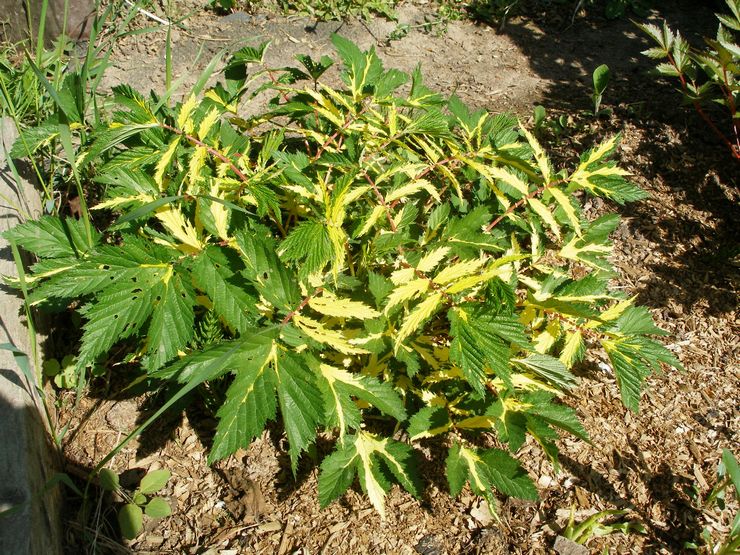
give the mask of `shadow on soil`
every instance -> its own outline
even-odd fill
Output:
[[[650,276],[643,286],[639,301],[655,308],[665,307],[671,300],[687,314],[700,302],[710,314],[728,313],[737,307],[736,285],[739,277],[737,258],[739,251],[735,225],[740,215],[737,172],[738,165],[697,114],[682,104],[674,84],[657,80],[648,73],[655,65],[640,52],[651,45],[642,32],[626,17],[610,22],[597,17],[577,18],[572,26],[561,19],[556,29],[547,14],[530,20],[516,19],[507,23],[502,32],[514,41],[526,56],[532,69],[550,84],[543,93],[547,110],[585,113],[591,109],[592,71],[605,62],[612,70],[612,80],[604,96],[604,103],[615,110],[609,124],[611,133],[621,132],[628,123],[646,131],[631,156],[649,182],[643,186],[650,192],[660,186],[675,202],[689,206],[702,216],[687,217],[685,210],[662,210],[658,219],[652,207],[642,201],[618,210],[630,218],[631,233],[651,238],[668,263],[649,263]],[[703,45],[703,36],[714,36],[718,24],[714,12],[721,7],[712,2],[679,1],[657,3],[651,22],[658,24],[664,19],[694,45]],[[718,110],[712,113],[720,126],[729,120],[725,114]],[[675,247],[680,244],[691,245],[677,256]]]

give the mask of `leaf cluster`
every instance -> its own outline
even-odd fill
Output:
[[[655,67],[660,76],[679,79],[681,93],[686,103],[692,104],[713,132],[729,149],[735,159],[740,159],[740,127],[738,123],[737,108],[740,97],[740,44],[736,35],[740,30],[740,0],[726,0],[730,14],[716,14],[719,22],[716,38],[705,38],[705,46],[701,48],[692,47],[679,33],[670,29],[665,21],[662,27],[651,24],[638,25],[657,45],[644,51],[644,55],[655,60],[663,60]],[[729,117],[726,123],[716,124],[704,107],[708,105],[721,105]]]
[[[423,490],[417,471],[417,444],[437,436],[448,438],[447,474],[453,496],[467,483],[494,506],[495,492],[533,499],[537,490],[514,456],[529,436],[557,463],[557,441],[561,432],[588,439],[574,409],[560,401],[578,384],[572,369],[593,348],[608,354],[625,406],[637,411],[643,381],[663,363],[680,367],[674,356],[652,337],[661,334],[647,311],[611,288],[610,239],[620,219],[613,213],[589,220],[580,209],[583,195],[602,196],[620,205],[646,196],[612,160],[618,137],[610,138],[584,153],[576,167],[557,170],[542,146],[514,117],[473,110],[426,87],[419,69],[410,75],[384,67],[374,50],[363,52],[347,39],[334,36],[344,86],[334,88],[321,81],[332,60],[299,56],[300,67],[272,68],[263,63],[266,45],[240,50],[226,66],[224,80],[200,96],[192,95],[173,107],[121,85],[114,90],[117,109],[82,145],[77,161],[105,189],[102,201],[92,210],[115,214],[115,223],[88,237],[79,221],[48,216],[16,227],[5,235],[39,257],[29,277],[30,302],[42,306],[76,305],[85,321],[77,362],[80,371],[122,350],[153,380],[187,389],[221,379],[228,384],[209,461],[221,459],[250,444],[278,415],[285,429],[293,471],[321,431],[334,435],[337,448],[322,461],[318,495],[323,506],[337,498],[357,479],[379,514],[384,514],[384,495],[394,481],[416,496]],[[240,106],[265,90],[274,96],[267,108],[248,118],[240,117]],[[507,450],[484,447],[492,436]]]

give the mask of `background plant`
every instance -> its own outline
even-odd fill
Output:
[[[737,110],[740,93],[739,79],[740,73],[740,48],[736,35],[740,28],[740,0],[726,0],[730,14],[716,14],[720,22],[715,39],[705,38],[706,48],[694,48],[677,32],[672,31],[664,21],[662,28],[649,24],[639,26],[658,46],[645,50],[643,54],[653,59],[666,61],[656,67],[659,75],[678,79],[684,101],[693,106],[711,130],[727,147],[736,160],[740,159],[740,119]],[[721,105],[728,117],[722,122],[718,123],[712,114],[706,110],[707,105]]]
[[[320,80],[330,63],[299,56],[302,68],[269,68],[263,62],[266,45],[242,49],[227,64],[222,83],[171,108],[154,94],[147,98],[127,86],[116,87],[112,120],[85,138],[75,158],[79,170],[106,190],[95,210],[120,214],[109,228],[88,233],[81,221],[50,216],[14,228],[6,236],[39,256],[30,279],[30,302],[38,306],[75,304],[86,321],[76,364],[82,373],[119,345],[151,380],[179,386],[178,392],[125,441],[199,385],[221,380],[228,384],[209,461],[219,460],[248,445],[280,411],[293,471],[321,429],[336,437],[335,450],[320,463],[319,498],[323,506],[340,496],[357,479],[378,513],[385,515],[384,495],[394,480],[416,496],[422,489],[415,460],[417,443],[441,435],[448,449],[446,468],[451,493],[456,496],[466,484],[494,508],[495,492],[532,499],[537,490],[514,455],[530,435],[557,466],[557,440],[561,431],[588,438],[575,410],[558,401],[578,384],[571,370],[591,349],[606,351],[625,405],[636,412],[643,381],[663,363],[680,367],[671,353],[648,336],[661,334],[647,311],[611,288],[610,235],[620,220],[614,213],[586,220],[577,198],[588,193],[622,204],[646,196],[612,160],[618,138],[610,138],[583,154],[576,168],[557,170],[536,138],[513,117],[469,110],[457,97],[446,98],[426,87],[419,70],[410,75],[384,68],[374,51],[364,52],[337,35],[333,40],[343,64],[344,88],[332,88]],[[239,103],[267,89],[275,94],[267,109],[246,120],[238,116]],[[221,330],[205,342],[193,332],[216,313]]]
[[[721,460],[717,469],[717,482],[703,504],[699,503],[704,510],[710,510],[717,506],[722,512],[726,512],[726,494],[734,487],[736,500],[740,491],[740,466],[732,452],[723,448]],[[701,541],[709,553],[720,555],[728,555],[732,553],[737,553],[740,548],[740,511],[734,515],[728,534],[716,544],[712,537],[712,530],[708,527],[704,528],[701,534]],[[685,546],[692,549],[700,549],[699,545],[691,543]]]
[[[114,493],[123,498],[125,502],[119,509],[117,513],[117,518],[121,532],[124,538],[131,540],[137,537],[143,529],[143,517],[145,513],[149,518],[159,519],[171,515],[171,507],[165,498],[151,495],[165,488],[171,476],[170,472],[165,469],[152,470],[143,476],[137,488],[132,492],[128,492],[121,486],[118,474],[104,467],[99,473],[99,482],[102,489],[109,492]]]

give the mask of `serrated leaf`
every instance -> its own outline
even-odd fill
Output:
[[[321,466],[321,473],[319,477],[319,497],[321,505],[325,506],[344,492],[351,484],[357,472],[361,486],[381,518],[385,520],[385,507],[384,502],[385,494],[390,486],[384,475],[383,468],[387,468],[395,479],[408,491],[417,497],[421,492],[412,447],[389,438],[379,439],[374,435],[362,431],[354,436],[347,437],[334,453],[325,459]]]
[[[301,276],[307,276],[320,271],[331,261],[333,250],[332,241],[326,226],[319,221],[309,220],[297,226],[280,245],[281,256],[288,260],[303,260],[304,263],[300,271]]]
[[[144,324],[151,314],[156,291],[148,284],[124,283],[120,286],[109,289],[97,296],[95,304],[86,306],[82,313],[88,320],[83,328],[84,330],[78,362],[78,367],[83,368],[94,363],[98,356],[106,352],[119,340],[135,334]]]
[[[170,470],[164,469],[157,469],[146,474],[142,479],[138,488],[139,491],[144,494],[150,494],[158,492],[165,487],[171,476]]]
[[[316,427],[323,419],[323,406],[321,394],[316,384],[314,375],[297,356],[281,351],[273,362],[277,388],[277,393],[284,425],[289,443],[289,452],[293,474],[295,475],[299,456],[313,441],[316,435]]]
[[[325,364],[320,364],[320,371],[322,376],[325,405],[329,407],[327,416],[328,420],[336,424],[340,430],[341,439],[349,427],[359,429],[360,425],[359,411],[350,397],[356,397],[366,402],[399,421],[405,420],[406,414],[402,400],[389,384],[367,376],[359,375]]]
[[[552,173],[551,165],[543,148],[537,140],[524,126],[520,124],[520,128],[531,148],[545,183],[547,184],[551,181]]]
[[[414,307],[404,320],[394,336],[395,348],[398,349],[403,341],[413,333],[422,331],[422,324],[439,310],[441,306],[442,294],[438,292],[430,295]]]
[[[353,482],[356,474],[356,460],[358,456],[354,443],[356,435],[337,445],[337,450],[322,461],[320,474],[318,479],[319,501],[322,509],[345,492]]]
[[[529,205],[534,211],[544,222],[550,229],[557,238],[560,238],[560,229],[558,224],[550,210],[537,198],[531,198],[527,200]]]
[[[426,291],[429,287],[429,281],[425,279],[412,279],[412,280],[394,289],[387,299],[386,306],[384,311],[386,315],[396,306],[401,303],[414,299]]]
[[[351,343],[349,338],[343,331],[327,328],[324,324],[306,316],[295,314],[292,319],[293,323],[304,333],[313,340],[331,347],[345,354],[366,354],[370,351],[357,347]]]
[[[513,387],[509,365],[510,353],[510,343],[516,343],[522,348],[530,345],[521,325],[509,316],[492,316],[481,311],[466,311],[464,307],[447,313],[451,319],[450,333],[453,339],[450,348],[450,360],[459,364],[465,378],[481,396],[484,392],[483,384],[487,378],[487,368],[499,376],[509,388]]]
[[[324,315],[343,318],[372,319],[380,316],[380,313],[363,303],[345,298],[340,298],[325,290],[321,296],[312,296],[308,303],[311,308]]]
[[[51,216],[44,216],[37,220],[29,221],[18,225],[3,233],[4,237],[20,245],[23,249],[40,257],[48,258],[67,257],[80,257],[88,252],[92,246],[87,244],[83,221],[70,218],[63,219]],[[97,242],[98,234],[94,231],[93,240]]]
[[[161,157],[158,162],[155,169],[154,178],[155,183],[159,186],[161,192],[166,190],[166,185],[164,180],[164,176],[168,168],[174,157],[181,140],[181,136],[177,135],[170,143],[167,149]]]
[[[253,439],[262,432],[267,421],[275,418],[277,406],[275,392],[275,375],[269,366],[276,354],[274,344],[259,348],[259,356],[252,359],[247,366],[240,367],[233,382],[226,393],[226,399],[217,412],[219,421],[211,450],[208,457],[209,463],[225,458],[240,448],[247,448]]]
[[[448,411],[443,407],[428,406],[421,409],[410,418],[407,432],[410,437],[410,441],[415,441],[426,438],[445,433],[449,430],[452,424],[450,420]]]
[[[619,343],[614,343],[602,342],[605,348],[614,370],[620,390],[623,403],[627,408],[636,413],[639,411],[639,403],[641,395],[641,387],[644,380],[650,373],[649,369],[645,366],[639,358],[619,348]]]
[[[150,368],[159,368],[174,358],[181,350],[185,348],[193,336],[194,330],[194,300],[191,289],[187,287],[180,276],[176,274],[162,280],[162,286],[157,288],[156,294],[153,298],[154,305],[147,334],[149,363]]]
[[[481,459],[485,464],[491,479],[491,485],[501,492],[507,495],[522,499],[536,500],[538,496],[536,488],[533,482],[522,468],[519,462],[506,452],[498,449],[490,449],[481,453]]]
[[[237,273],[240,268],[229,252],[222,248],[211,246],[206,249],[196,258],[192,268],[194,280],[199,288],[206,292],[213,303],[213,308],[231,330],[235,332],[243,332],[253,321],[253,315],[255,311],[256,299],[247,292],[247,284]]]
[[[572,389],[577,383],[575,376],[570,372],[560,360],[551,356],[539,353],[534,353],[523,359],[516,359],[517,363],[539,375],[558,387],[565,389]]]
[[[567,332],[565,343],[558,359],[565,365],[565,367],[570,369],[574,364],[582,359],[585,353],[585,345],[581,331]]]

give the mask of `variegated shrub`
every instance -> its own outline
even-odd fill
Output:
[[[150,379],[180,383],[178,398],[201,383],[222,380],[228,385],[209,459],[214,462],[248,446],[279,413],[286,434],[293,471],[319,432],[335,440],[335,450],[322,461],[318,495],[323,506],[337,498],[359,477],[359,483],[380,515],[392,480],[419,496],[416,445],[427,440],[449,449],[446,465],[451,493],[456,496],[466,484],[493,505],[495,492],[534,499],[537,490],[514,456],[530,435],[556,463],[559,431],[587,438],[574,410],[559,400],[578,383],[571,370],[591,348],[607,353],[626,406],[637,411],[642,382],[663,363],[678,367],[678,360],[648,336],[661,334],[646,309],[610,289],[609,235],[619,223],[616,214],[587,220],[579,207],[584,195],[602,196],[620,204],[645,197],[610,158],[618,141],[613,137],[583,154],[576,168],[556,170],[539,142],[514,117],[469,110],[457,97],[445,98],[424,86],[420,72],[385,70],[377,56],[336,35],[333,40],[343,64],[341,88],[321,82],[332,61],[299,57],[304,69],[266,67],[263,47],[242,49],[227,65],[223,83],[172,108],[155,96],[147,98],[124,86],[114,89],[118,112],[82,148],[76,165],[106,190],[95,210],[121,214],[109,228],[87,235],[80,221],[50,217],[16,227],[7,237],[39,256],[29,280],[31,303],[75,304],[85,321],[78,360],[80,370],[99,362],[119,343]],[[252,118],[239,117],[239,104],[266,90],[275,96],[266,109]],[[199,341],[196,332],[206,319],[220,327],[214,342]],[[508,449],[490,448],[492,439]]]

